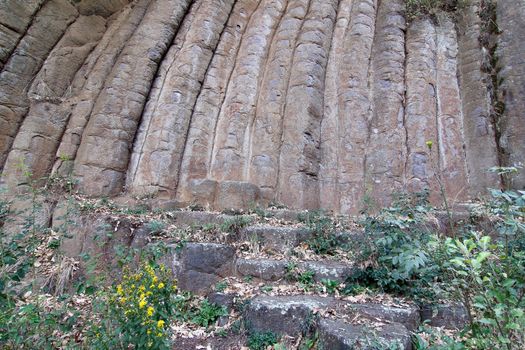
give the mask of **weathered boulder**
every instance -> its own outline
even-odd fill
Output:
[[[178,287],[183,290],[198,292],[203,292],[209,289],[222,278],[233,275],[235,258],[235,251],[233,247],[225,245],[209,243],[187,243],[180,251],[175,253],[172,263],[174,265],[175,275],[178,281]]]

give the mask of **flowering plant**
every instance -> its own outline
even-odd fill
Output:
[[[169,273],[163,265],[157,266],[146,263],[141,265],[137,272],[132,273],[129,268],[124,268],[124,274],[120,283],[112,287],[101,296],[105,309],[101,320],[94,328],[91,333],[94,345],[98,349],[128,349],[130,345],[135,349],[169,349],[169,321],[173,314],[172,297],[176,292],[176,283],[169,277]]]

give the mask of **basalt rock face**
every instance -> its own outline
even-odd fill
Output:
[[[125,193],[169,198],[188,203],[196,202],[212,207],[247,206],[254,202],[276,201],[295,208],[322,208],[354,214],[368,198],[385,205],[393,192],[437,189],[436,174],[441,174],[447,195],[459,201],[481,194],[488,187],[500,187],[500,179],[486,170],[492,166],[517,164],[525,158],[525,40],[525,4],[508,0],[498,0],[495,11],[500,33],[488,33],[482,20],[487,1],[476,0],[454,17],[446,14],[406,22],[404,0],[27,0],[5,0],[0,5],[0,162],[3,185],[14,191],[24,186],[28,172],[36,179],[54,173],[76,177],[79,190],[94,197]],[[490,34],[498,49],[487,53],[481,38]],[[505,104],[505,110],[495,124],[494,103]],[[524,188],[524,175],[513,180],[513,187]],[[485,66],[497,58],[497,69],[491,74]],[[501,82],[493,94],[494,81]]]

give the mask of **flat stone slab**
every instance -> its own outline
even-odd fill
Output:
[[[217,224],[219,225],[223,223],[227,220],[230,220],[234,218],[234,216],[211,212],[201,211],[176,211],[172,213],[172,217],[175,222],[176,226],[183,227],[202,226],[208,224]]]
[[[280,253],[289,253],[292,249],[310,238],[311,234],[306,228],[282,227],[267,225],[254,225],[244,228],[241,232],[241,239],[246,241],[255,242],[265,249],[271,250]]]
[[[259,332],[266,332],[270,331],[280,335],[289,335],[294,336],[309,328],[310,323],[314,321],[314,310],[327,308],[334,303],[334,299],[329,297],[324,297],[300,295],[301,296],[281,296],[277,297],[265,296],[258,296],[252,300],[245,311],[245,321],[249,330]]]
[[[334,261],[308,261],[306,262],[302,262],[298,264],[299,268],[303,270],[309,271],[313,271],[315,273],[313,277],[316,282],[319,282],[323,280],[333,280],[339,282],[343,282],[351,275],[353,270],[353,266],[349,264],[342,263]]]
[[[285,260],[261,259],[238,259],[236,263],[236,271],[239,276],[249,276],[267,281],[276,281],[286,277],[286,268],[290,262]],[[331,261],[309,261],[296,263],[300,271],[311,271],[315,273],[313,277],[316,283],[326,279],[344,283],[347,277],[351,275],[353,269],[352,265]]]
[[[401,325],[407,332],[415,329],[419,323],[419,311],[417,307],[397,307],[371,303],[357,304],[339,300],[332,297],[325,297],[306,295],[284,296],[262,296],[254,297],[245,312],[245,320],[252,330],[263,332],[271,331],[277,334],[285,334],[294,336],[309,328],[315,317],[314,312],[331,310],[335,311],[335,317],[345,317],[345,319],[353,319],[366,322],[366,324],[381,323],[395,323]]]
[[[344,313],[352,315],[361,315],[374,320],[379,320],[403,324],[408,330],[413,331],[416,329],[420,322],[420,312],[417,306],[412,306],[399,307],[384,305],[376,303],[347,303],[341,305],[344,309]]]
[[[412,350],[411,335],[408,329],[401,324],[395,323],[372,327],[367,325],[354,325],[346,323],[340,320],[322,319],[318,324],[320,348],[334,350],[370,350],[393,349],[396,343],[401,349]]]
[[[241,276],[249,276],[263,280],[268,281],[276,281],[283,278],[286,274],[286,270],[287,262],[282,260],[258,259],[238,259],[236,262],[236,273]]]

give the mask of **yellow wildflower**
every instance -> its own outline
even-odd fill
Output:
[[[160,282],[158,286],[158,290],[159,289],[165,288],[163,287],[165,286],[163,282]]]
[[[143,299],[139,301],[139,308],[141,309],[145,307],[147,303],[147,301]]]
[[[117,294],[119,295],[123,295],[123,291],[122,286],[123,285],[119,284],[117,286]]]
[[[157,337],[161,337],[163,335],[160,331],[158,334],[157,332]]]
[[[147,291],[149,292],[146,292],[146,296],[151,296],[153,293],[151,291]]]
[[[165,322],[165,321],[161,319],[162,320],[158,320],[157,322],[157,326],[158,328],[162,328],[164,326]]]
[[[121,297],[120,299],[120,303],[124,304],[125,302],[126,304],[127,298],[125,297]]]
[[[147,310],[147,314],[150,318],[152,316],[154,312],[154,308],[150,306],[150,308],[149,306]]]
[[[152,280],[153,280],[153,283],[157,283],[158,279],[157,275],[156,277],[155,275]]]
[[[147,332],[148,335],[151,334],[151,330],[148,329]]]
[[[145,286],[143,285],[141,285],[138,290],[140,291],[144,291],[145,290]]]

